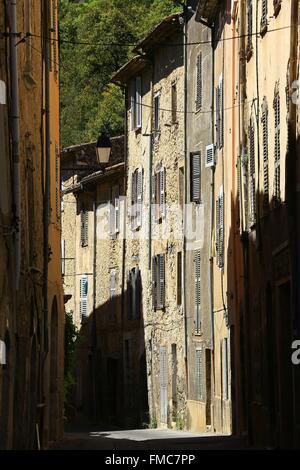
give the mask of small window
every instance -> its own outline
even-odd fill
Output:
[[[172,86],[171,90],[172,98],[172,122],[173,124],[177,122],[177,87],[176,83],[173,83]]]
[[[81,246],[84,247],[88,246],[88,210],[87,212],[85,208],[82,208],[81,213]]]
[[[154,131],[157,136],[160,132],[160,93],[156,93],[154,99]]]
[[[156,221],[160,221],[166,217],[166,170],[163,166],[153,174],[152,179],[152,201],[155,218]]]
[[[142,125],[142,85],[141,76],[137,76],[132,83],[131,102],[131,126],[132,130],[140,129]]]
[[[200,203],[201,199],[201,156],[200,152],[198,153],[192,153],[190,157],[191,165],[191,198],[192,202]]]
[[[203,92],[203,79],[202,58],[202,53],[201,53],[197,56],[196,77],[196,111],[200,110],[202,108]]]
[[[268,24],[268,0],[262,0],[262,4],[261,19],[261,35],[263,35],[266,33]]]
[[[253,32],[253,5],[252,0],[247,0],[247,49],[246,53],[248,61],[251,58],[253,50],[253,38],[252,40]]]
[[[85,320],[87,317],[87,305],[88,285],[88,279],[86,275],[80,277],[80,316],[81,322]]]
[[[154,256],[152,260],[152,294],[153,306],[154,310],[159,309],[163,309],[165,306],[165,254],[159,254],[161,255]]]

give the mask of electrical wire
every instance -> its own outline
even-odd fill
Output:
[[[172,109],[163,108],[159,107],[160,108],[155,108],[155,106],[146,104],[141,102],[137,102],[137,101],[133,99],[131,103],[137,104],[143,107],[151,109],[156,109],[159,111],[167,112],[171,113],[175,111]],[[187,111],[176,109],[177,114],[184,114],[184,113],[196,115],[201,114],[211,114],[211,109],[207,110],[193,111]],[[28,42],[27,41],[28,38],[24,38],[19,42],[21,43],[25,43],[35,51],[40,54],[42,55],[42,52],[33,46]],[[107,93],[116,98],[120,97],[115,93],[114,93],[110,90],[106,89],[102,91],[106,93]],[[238,104],[233,106],[224,108],[223,111],[226,111],[231,110],[240,106],[240,102]],[[54,61],[50,59],[51,61],[59,67],[68,70],[65,66],[61,65]],[[252,99],[248,101],[244,101],[243,105],[244,104],[248,104],[253,103],[253,99]],[[216,113],[217,111],[218,110],[213,111]],[[255,97],[254,100],[256,99]]]

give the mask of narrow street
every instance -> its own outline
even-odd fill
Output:
[[[246,449],[246,444],[240,439],[230,436],[224,436],[208,433],[197,433],[178,431],[167,429],[146,429],[105,431],[93,427],[90,430],[84,429],[65,433],[64,440],[51,448],[54,450],[167,450],[211,450],[231,450]]]

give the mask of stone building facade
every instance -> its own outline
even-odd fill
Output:
[[[184,319],[182,307],[182,293],[183,211],[184,171],[184,86],[183,63],[183,30],[181,22],[181,15],[172,15],[164,20],[139,43],[135,50],[139,54],[117,72],[113,78],[114,83],[125,85],[127,100],[127,126],[126,189],[128,208],[126,220],[125,269],[127,274],[138,269],[141,276],[142,316],[143,320],[147,367],[147,379],[150,420],[152,425],[180,427],[185,426],[185,407],[186,399],[184,345]]]
[[[0,2],[0,83],[1,189],[0,269],[1,289],[0,312],[0,449],[30,449],[47,446],[48,442],[55,440],[62,436],[63,412],[63,375],[64,311],[60,264],[59,145],[59,105],[58,64],[49,59],[58,53],[58,22],[58,2],[34,2],[26,0],[15,2]],[[25,35],[24,31],[35,35],[15,45]],[[41,36],[53,37],[54,41],[42,43]]]

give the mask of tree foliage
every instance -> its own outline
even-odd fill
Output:
[[[102,126],[106,126],[111,135],[116,135],[123,132],[124,119],[124,99],[122,91],[115,86],[109,83],[112,75],[132,56],[132,44],[142,37],[157,23],[164,17],[179,9],[178,5],[172,0],[89,0],[81,1],[61,0],[60,29],[61,44],[60,49],[61,109],[61,142],[64,147],[96,139]]]

